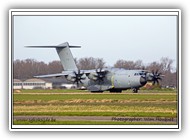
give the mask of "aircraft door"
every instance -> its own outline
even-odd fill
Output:
[[[129,86],[130,88],[131,84],[131,75],[129,73],[127,76],[127,86]]]

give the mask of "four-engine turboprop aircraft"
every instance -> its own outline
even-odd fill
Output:
[[[131,89],[132,89],[134,93],[137,93],[140,87],[144,86],[148,81],[153,82],[153,85],[160,82],[157,80],[162,80],[162,75],[157,71],[153,72],[155,71],[150,72],[146,70],[129,70],[121,68],[101,68],[89,70],[79,70],[76,65],[71,52],[69,48],[80,48],[80,46],[69,46],[68,42],[63,43],[57,46],[28,46],[26,47],[47,48],[55,48],[58,54],[64,69],[61,73],[45,75],[35,76],[33,77],[39,78],[60,77],[64,76],[67,80],[72,82],[78,86],[82,86],[86,87],[89,91],[94,92],[101,92],[105,91],[116,92],[122,92],[122,90]]]

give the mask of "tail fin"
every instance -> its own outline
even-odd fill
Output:
[[[68,42],[66,42],[64,43],[57,46],[59,47],[56,47],[56,50],[58,54],[61,61],[62,65],[65,71],[66,70],[78,70],[77,66],[76,65],[73,57],[69,47],[76,48],[74,47],[79,47],[77,46],[69,46]]]
[[[58,54],[61,61],[62,65],[65,71],[66,70],[72,70],[77,71],[78,69],[75,63],[74,59],[70,50],[70,48],[80,48],[80,46],[69,46],[68,42],[64,42],[66,43],[63,43],[57,46],[26,46],[28,47],[47,48],[56,48],[56,50]]]

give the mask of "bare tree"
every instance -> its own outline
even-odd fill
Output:
[[[101,68],[105,67],[105,63],[103,59],[101,58],[86,57],[85,58],[81,58],[77,61],[77,65],[79,69],[85,69],[83,70],[94,69]]]
[[[172,68],[173,60],[168,58],[169,57],[164,57],[162,58],[161,58],[160,62],[163,72],[164,76],[165,75],[162,81],[162,83],[165,87],[166,86],[176,87],[177,83],[177,74],[176,72],[172,72],[173,70],[175,71],[173,67]]]
[[[118,68],[133,69],[142,69],[143,67],[142,61],[141,60],[137,60],[136,62],[133,61],[119,60],[114,64],[114,67]]]
[[[13,66],[13,75],[15,79],[20,79],[22,72],[22,66],[21,61],[17,59],[17,60],[14,61]]]
[[[49,73],[48,72],[47,70],[48,70],[47,64],[46,64],[43,62],[39,62],[33,59],[27,59],[23,60],[15,60],[13,64],[13,77],[16,79],[26,79],[31,78],[36,75],[45,74]]]
[[[48,73],[52,74],[51,73],[53,74],[54,73],[61,73],[59,72],[63,71],[63,67],[60,61],[51,61],[53,62],[49,62],[48,67]]]
[[[101,68],[105,67],[105,63],[103,59],[104,58],[96,58],[96,68]]]
[[[145,68],[150,71],[154,71],[157,72],[155,71],[162,72],[163,72],[162,66],[159,62],[155,62],[154,60],[154,62],[147,64],[149,65]]]
[[[173,62],[173,60],[168,58],[169,57],[162,57],[160,61],[161,61],[161,64],[164,72],[165,71],[171,72],[173,68],[172,66]]]

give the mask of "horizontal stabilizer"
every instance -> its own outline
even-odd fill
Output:
[[[67,43],[69,42],[64,42],[66,43],[63,43],[59,45],[53,46],[54,45],[50,46],[26,46],[24,47],[35,48],[64,48],[68,46],[70,48],[81,48],[81,46],[71,46]]]
[[[34,48],[64,48],[68,46],[26,46],[24,47],[28,47],[31,48],[29,47]],[[69,48],[81,48],[81,46],[69,46]]]

